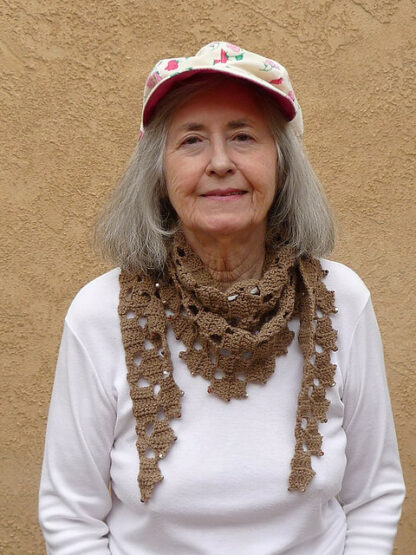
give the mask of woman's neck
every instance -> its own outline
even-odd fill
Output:
[[[238,281],[261,278],[265,254],[265,229],[260,229],[237,236],[218,236],[196,233],[183,229],[185,237],[192,248],[201,259],[220,289],[224,291]]]

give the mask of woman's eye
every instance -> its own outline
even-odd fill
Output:
[[[199,137],[195,136],[189,136],[183,140],[181,144],[184,145],[192,145],[196,144],[200,141]]]
[[[247,142],[251,140],[252,140],[252,136],[246,133],[240,133],[234,138],[239,142]]]

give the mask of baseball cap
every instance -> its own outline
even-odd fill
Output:
[[[161,99],[173,88],[183,81],[198,74],[218,73],[235,77],[252,83],[267,91],[276,102],[283,115],[298,136],[302,136],[303,130],[303,124],[300,106],[295,96],[287,71],[280,63],[227,42],[212,42],[202,47],[194,56],[163,59],[157,62],[147,78],[144,89],[142,114],[139,138],[140,139],[156,108]]]

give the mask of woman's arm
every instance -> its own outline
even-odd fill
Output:
[[[347,466],[339,499],[347,516],[347,534],[344,555],[387,555],[392,553],[394,540],[404,497],[404,487],[385,373],[382,343],[370,297],[355,328],[351,346],[343,399],[345,407],[344,418],[344,428],[347,435]]]
[[[115,415],[114,402],[104,388],[84,346],[66,320],[59,354],[48,420],[39,502],[39,518],[49,554],[64,555],[108,555],[108,530],[105,519],[111,507],[111,498],[109,491],[110,452],[113,442]]]

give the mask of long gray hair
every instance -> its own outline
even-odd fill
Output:
[[[163,166],[164,152],[169,125],[173,110],[197,94],[219,84],[224,85],[224,79],[235,79],[214,74],[187,80],[172,91],[162,100],[139,142],[113,195],[99,217],[94,233],[94,243],[106,260],[131,272],[142,270],[163,270],[166,260],[170,241],[178,226],[178,218],[168,199]],[[268,215],[268,238],[274,242],[288,241],[296,250],[299,256],[305,255],[319,257],[329,254],[333,250],[335,239],[335,229],[333,217],[323,189],[309,162],[301,141],[295,134],[290,125],[283,117],[274,100],[254,85],[246,84],[257,98],[276,143],[278,163],[277,188],[275,198]]]

